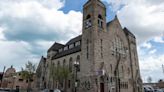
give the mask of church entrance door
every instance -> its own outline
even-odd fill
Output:
[[[104,83],[100,83],[100,92],[104,92]]]

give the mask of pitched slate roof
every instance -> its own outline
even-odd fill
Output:
[[[66,43],[66,45],[70,45],[71,44],[81,40],[82,36],[83,35],[80,35],[70,40]]]
[[[62,51],[62,52],[57,54],[53,57],[52,58],[52,59],[56,59],[67,55],[75,53],[81,51],[81,46],[76,46],[78,47],[75,47],[71,49],[65,50],[67,51]]]
[[[61,48],[65,46],[64,45],[56,42],[48,49],[48,52],[52,51],[56,51]]]
[[[74,46],[74,48],[69,49],[65,51],[59,52],[54,56],[53,55],[52,59],[56,59],[67,55],[75,53],[81,51],[81,45],[77,46]],[[74,38],[73,38],[66,43],[62,48],[65,46],[68,46],[72,44],[76,45],[73,43],[80,41],[81,41],[82,37],[82,35],[80,35],[78,36]],[[60,48],[59,47],[59,49],[60,49]]]

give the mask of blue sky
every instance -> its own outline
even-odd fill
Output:
[[[28,60],[29,60],[37,64],[42,55],[46,56],[47,49],[56,41],[58,42],[65,43],[69,39],[78,35],[81,34],[82,26],[82,5],[88,0],[7,0],[9,1],[4,0],[0,0],[0,49],[2,53],[0,55],[0,71],[2,71],[4,66],[9,67],[12,65],[18,70],[20,70]],[[158,81],[160,78],[164,78],[164,74],[162,74],[162,64],[164,64],[164,4],[164,0],[102,0],[105,5],[106,5],[107,9],[107,21],[112,20],[117,13],[117,15],[122,26],[122,27],[126,27],[131,30],[131,32],[135,34],[137,39],[139,61],[143,80],[146,82],[147,79],[150,75],[154,81]]]

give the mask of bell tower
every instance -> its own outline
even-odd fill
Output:
[[[98,70],[98,68],[97,68],[101,61],[102,62],[103,62],[103,58],[102,60],[101,56],[103,52],[101,52],[102,50],[102,34],[106,34],[106,8],[104,4],[99,0],[87,0],[89,1],[85,3],[83,7],[83,19],[82,42],[81,53],[82,51],[81,60],[82,60],[81,67],[81,73],[83,77],[81,78],[81,82],[84,83],[87,81],[88,85],[89,84],[94,88],[92,88],[84,92],[95,92],[99,89],[95,89],[95,88],[99,88],[98,87],[94,85],[97,85],[97,82],[94,80],[98,80],[96,74]],[[88,87],[84,87],[84,89],[86,88]],[[82,79],[83,78],[85,79]]]
[[[83,63],[81,68],[82,72],[86,75],[87,74],[95,73],[93,72],[97,69],[95,69],[95,65],[97,62],[98,61],[97,58],[99,58],[100,54],[96,52],[100,50],[101,39],[101,35],[100,34],[106,33],[106,8],[104,4],[99,0],[90,0],[84,4],[83,9],[83,21],[82,42],[82,58]]]

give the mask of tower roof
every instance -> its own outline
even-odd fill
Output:
[[[84,6],[90,3],[94,3],[96,2],[99,3],[97,2],[101,3],[105,8],[105,4],[100,0],[88,0],[84,5]]]

